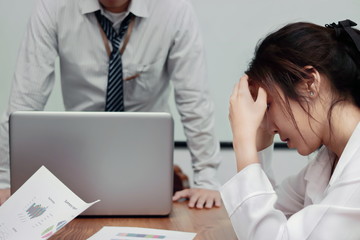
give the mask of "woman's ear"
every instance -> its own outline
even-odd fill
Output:
[[[309,101],[318,97],[320,88],[321,80],[321,76],[319,72],[312,66],[305,66],[303,70],[307,73],[308,77],[303,79],[303,80],[299,87],[300,94],[307,100]]]

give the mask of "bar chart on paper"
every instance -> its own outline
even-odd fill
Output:
[[[31,220],[35,219],[34,222],[36,222],[38,226],[42,222],[43,222],[52,217],[52,214],[45,211],[48,209],[49,205],[43,205],[35,198],[27,204],[25,206],[19,214],[17,215],[20,221],[25,222],[23,223],[28,222]]]
[[[41,198],[37,197],[34,197],[22,207],[19,207],[17,212],[13,214],[14,218],[9,223],[8,218],[4,221],[0,222],[0,240],[7,239],[14,234],[21,231],[25,228],[32,229],[37,232],[40,232],[43,239],[47,239],[49,237],[57,231],[67,223],[65,220],[57,221],[57,225],[53,223],[54,218],[54,214],[51,208],[54,204],[54,200],[50,197]]]
[[[47,239],[63,227],[80,213],[96,202],[90,203],[86,203],[77,196],[50,172],[44,167],[42,167],[0,207],[0,240],[13,240],[24,239],[39,240]]]
[[[39,204],[37,206],[34,202],[26,211],[28,215],[30,218],[31,219],[41,216],[46,211],[47,207],[44,207]]]

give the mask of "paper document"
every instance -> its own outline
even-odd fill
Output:
[[[0,240],[25,239],[37,240],[38,239],[47,239],[82,212],[99,200],[92,203],[86,203],[76,195],[58,179],[46,168],[43,165],[39,170],[26,181],[0,208]]]
[[[161,239],[170,240],[191,240],[195,238],[196,233],[184,232],[174,231],[155,229],[144,228],[126,227],[111,227],[107,226],[102,228],[102,229],[88,239],[89,240],[157,240]]]

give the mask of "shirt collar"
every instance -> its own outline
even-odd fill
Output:
[[[149,15],[150,3],[153,1],[145,0],[131,0],[130,6],[129,7],[129,11],[133,13],[134,15],[138,17],[142,17],[146,18],[150,16]]]
[[[143,17],[145,18],[149,16],[150,1],[148,0],[131,0],[128,11],[134,14],[135,16],[139,17]],[[79,3],[80,10],[81,14],[85,14],[94,12],[98,10],[102,10],[101,6],[98,0],[80,0]]]
[[[98,0],[80,0],[79,2],[79,6],[81,14],[85,14],[94,12],[101,9],[100,2],[99,4]]]
[[[349,163],[353,156],[359,148],[360,136],[360,123],[358,123],[344,149],[342,154],[341,155],[337,165],[334,171],[330,180],[329,185],[332,185],[340,176],[345,168]]]
[[[311,199],[311,203],[318,203],[320,199],[322,199],[324,192],[328,185],[330,177],[331,172],[331,168],[334,160],[334,155],[326,146],[322,146],[318,151],[315,159],[309,165],[307,169],[305,174],[304,179],[307,183],[306,188],[306,192],[307,196]]]

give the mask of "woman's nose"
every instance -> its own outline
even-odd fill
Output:
[[[265,120],[266,128],[269,134],[276,134],[278,133],[278,129],[275,124],[272,120],[270,116],[266,112],[265,116]]]

